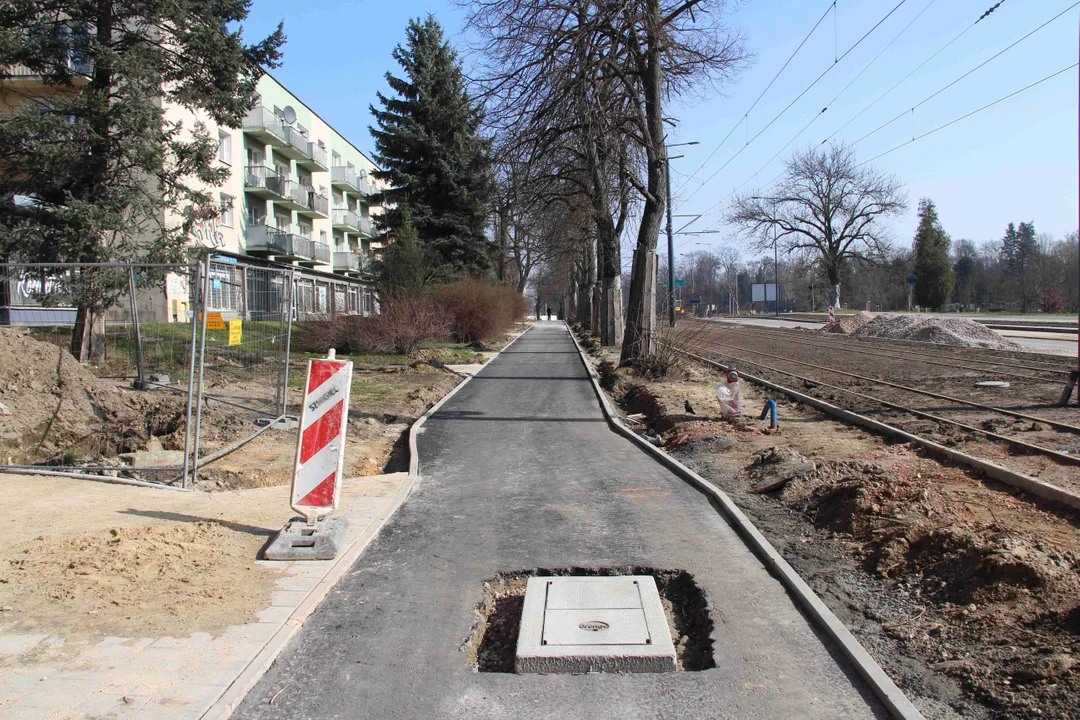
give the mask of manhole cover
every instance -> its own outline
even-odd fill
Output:
[[[663,672],[675,670],[675,652],[655,581],[652,576],[619,576],[615,577],[538,577],[529,579],[526,590],[514,670],[520,673],[531,672]]]

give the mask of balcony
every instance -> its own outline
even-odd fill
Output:
[[[281,119],[270,110],[260,105],[248,111],[243,124],[243,131],[259,140],[265,144],[281,147],[286,145],[284,125]]]
[[[322,242],[309,240],[308,243],[310,243],[309,256],[311,260],[311,265],[319,264],[323,264],[327,265],[331,264],[332,258],[332,254],[328,245]],[[306,262],[302,260],[301,263],[303,264]]]
[[[369,217],[360,216],[358,228],[361,233],[373,238],[377,235],[372,221]]]
[[[281,178],[279,182],[281,190],[281,198],[276,201],[279,206],[284,209],[300,211],[311,211],[311,189],[294,180],[290,179]]]
[[[277,149],[281,154],[292,159],[299,161],[310,161],[309,148],[310,143],[307,137],[303,135],[297,127],[285,124],[282,124],[282,132],[284,143]]]
[[[282,200],[286,194],[286,185],[289,181],[279,176],[274,168],[263,166],[247,166],[245,170],[245,191],[259,197],[274,200]]]
[[[264,225],[249,225],[246,230],[245,236],[247,252],[265,254],[272,256],[278,260],[309,260],[311,252],[310,245],[311,241],[283,230]]]
[[[319,195],[307,187],[309,197],[307,206],[297,210],[298,214],[320,219],[325,219],[329,217],[329,199],[324,195]]]
[[[361,217],[354,212],[347,209],[339,208],[333,209],[333,218],[332,223],[333,229],[342,231],[355,233],[359,231]]]
[[[319,146],[313,142],[308,142],[307,152],[306,157],[297,159],[297,165],[313,171],[317,171],[324,172],[328,171],[329,167],[325,148]]]
[[[89,83],[93,67],[91,62],[80,52],[70,52],[65,65],[70,74],[70,78],[73,85],[80,86]],[[24,85],[40,85],[45,83],[46,75],[21,65],[13,65],[7,72],[6,82]]]
[[[362,181],[354,169],[344,166],[336,166],[331,168],[331,183],[333,187],[341,189],[357,194],[361,194],[361,185]]]
[[[333,252],[333,272],[338,273],[359,275],[363,270],[363,260],[358,254],[351,252]]]
[[[361,194],[368,196],[374,195],[377,191],[374,186],[369,177],[365,175],[358,178],[359,183],[357,187]]]

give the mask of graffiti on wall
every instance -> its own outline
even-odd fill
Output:
[[[224,235],[221,231],[221,225],[217,216],[197,218],[192,225],[188,235],[198,243],[213,248],[220,248],[224,247],[225,243]]]

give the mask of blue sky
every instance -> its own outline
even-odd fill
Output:
[[[826,0],[779,0],[744,3],[730,19],[745,35],[754,63],[722,91],[678,99],[665,111],[680,121],[672,142],[698,140],[698,146],[677,149],[684,157],[673,161],[676,213],[707,213],[689,229],[717,229],[721,234],[678,238],[685,250],[706,248],[691,243],[733,244],[717,212],[734,189],[760,187],[775,177],[793,148],[817,145],[978,18],[995,0],[907,0],[842,61],[834,64],[834,47],[841,55],[898,4],[899,0],[838,0],[835,21],[830,13],[750,114],[744,126],[739,124],[751,104],[830,5]],[[907,186],[911,210],[892,224],[896,242],[909,245],[916,223],[914,208],[920,196],[934,199],[944,227],[954,238],[999,239],[1007,223],[1034,220],[1038,231],[1060,237],[1078,227],[1078,72],[1074,68],[1027,91],[874,161],[878,168],[896,174]],[[277,78],[362,149],[371,151],[369,105],[385,87],[384,72],[399,70],[390,55],[409,18],[433,12],[459,47],[462,11],[447,2],[351,2],[256,0],[244,34],[253,38],[283,18],[289,39]],[[905,117],[855,145],[859,158],[866,160],[924,133],[1077,62],[1080,8],[1075,8]],[[852,142],[910,108],[1070,6],[1076,0],[1006,0],[998,9],[835,136]],[[830,72],[752,143],[741,148],[831,64]],[[817,115],[810,127],[774,161],[765,163]],[[733,127],[737,128],[700,171],[700,167]],[[898,35],[897,39],[872,65],[866,66]],[[707,183],[700,182],[731,161]]]

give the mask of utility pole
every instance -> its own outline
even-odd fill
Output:
[[[674,262],[672,205],[670,177],[670,161],[674,158],[668,157],[665,162],[667,205],[667,223],[666,228],[667,238],[668,272],[668,301],[669,327],[674,328],[676,324],[675,291]]]
[[[669,327],[674,328],[676,324],[675,297],[675,282],[674,271],[673,218],[670,176],[670,161],[683,156],[667,156],[665,162],[667,205],[667,223],[666,227],[668,246],[668,301]],[[666,149],[682,146],[688,146],[699,145],[697,141],[665,145]]]

